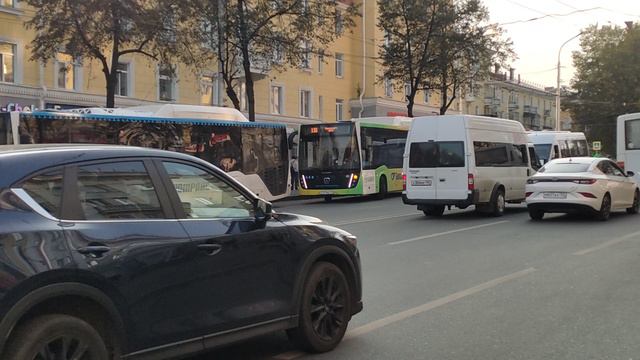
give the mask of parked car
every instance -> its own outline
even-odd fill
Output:
[[[498,216],[503,215],[506,203],[517,203],[525,201],[525,186],[527,178],[538,169],[537,163],[531,164],[530,154],[534,149],[529,149],[527,135],[522,124],[512,120],[466,115],[447,115],[415,118],[409,132],[405,149],[403,170],[405,185],[403,193],[403,203],[410,205],[415,205],[428,216],[441,216],[446,206],[455,206],[462,209],[475,204],[476,210]]]
[[[362,310],[360,262],[355,236],[313,218],[272,212],[271,206],[211,164],[188,155],[158,150],[118,146],[66,145],[62,146],[22,145],[0,147],[0,358],[26,360],[46,358],[65,359],[160,359],[193,353],[268,332],[286,330],[292,339],[307,350],[317,352],[331,351],[341,340],[351,317]]]
[[[598,219],[603,221],[609,218],[611,211],[626,209],[629,214],[637,214],[640,208],[639,199],[640,191],[633,172],[624,173],[614,161],[604,158],[576,157],[578,158],[555,159],[549,162],[527,181],[526,192],[526,201],[530,216],[534,220],[541,220],[545,213],[571,213],[578,212],[595,214]]]

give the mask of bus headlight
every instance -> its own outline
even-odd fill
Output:
[[[357,186],[359,176],[358,175],[358,174],[351,173],[348,177],[349,177],[347,188],[351,188]]]

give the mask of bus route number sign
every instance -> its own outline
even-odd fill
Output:
[[[602,146],[601,141],[593,141],[592,144],[592,150],[596,151],[600,151],[602,150]]]

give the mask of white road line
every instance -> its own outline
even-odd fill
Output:
[[[345,340],[366,334],[386,326],[412,317],[418,315],[480,292],[497,286],[526,276],[538,270],[534,268],[528,268],[505,276],[497,278],[464,290],[460,291],[413,308],[400,312],[391,315],[350,330],[345,336]],[[291,360],[296,359],[305,355],[305,353],[294,351],[290,351],[271,357],[271,359],[284,360]]]
[[[388,243],[387,245],[398,245],[418,241],[436,237],[461,232],[492,226],[502,224],[510,221],[507,220],[500,221],[478,225],[469,227],[452,230],[423,236],[402,240]]]
[[[291,360],[296,359],[305,355],[306,353],[298,351],[291,351],[283,353],[282,353],[275,356],[270,359],[277,360]]]
[[[403,217],[416,216],[420,214],[414,212],[414,213],[398,215],[367,218],[344,222],[327,222],[330,224],[335,226],[339,226],[355,224],[370,222],[378,221],[383,220],[401,218]]]
[[[504,283],[520,278],[524,277],[536,271],[536,268],[529,268],[501,277],[500,277],[481,284],[424,304],[363,325],[352,330],[345,336],[346,339],[351,338],[365,334],[389,325],[409,318],[415,316],[477,293],[497,286]]]
[[[640,231],[637,231],[605,242],[595,246],[573,253],[573,254],[578,256],[585,255],[598,250],[617,244],[624,241],[635,237],[640,236]]]

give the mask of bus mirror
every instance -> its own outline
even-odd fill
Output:
[[[635,175],[636,174],[632,171],[627,171],[627,176],[630,177],[634,177]]]

